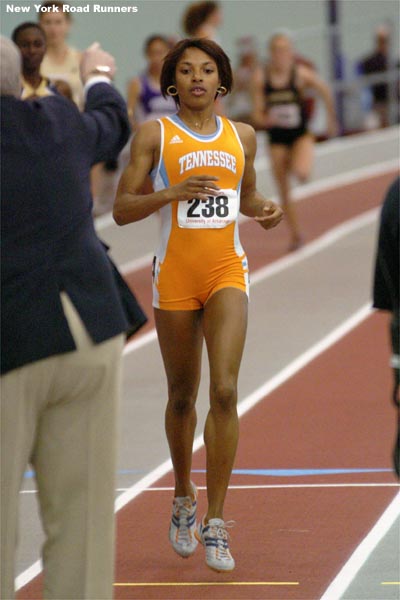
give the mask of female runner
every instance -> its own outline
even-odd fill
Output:
[[[41,65],[41,73],[52,81],[57,80],[65,81],[71,90],[74,102],[81,108],[83,107],[83,88],[80,76],[80,72],[81,52],[74,48],[68,45],[68,36],[71,30],[72,20],[70,13],[63,10],[66,3],[62,0],[47,0],[41,3],[41,7],[47,10],[39,13],[39,21],[41,26],[45,31],[47,43],[46,53]]]
[[[269,151],[272,169],[291,235],[290,251],[298,249],[303,242],[290,194],[290,178],[292,174],[302,182],[306,181],[310,175],[313,158],[314,140],[307,127],[304,93],[310,89],[315,90],[323,100],[327,114],[327,133],[330,138],[337,134],[337,125],[332,94],[326,83],[321,80],[313,70],[296,59],[290,37],[284,33],[276,33],[269,42],[270,58],[266,68],[260,68],[256,71],[253,81],[253,100],[254,110],[253,119],[256,126],[267,130],[269,141]]]
[[[159,118],[157,117],[172,115],[175,111],[175,104],[171,97],[164,98],[161,93],[160,86],[160,77],[164,58],[167,54],[171,46],[167,38],[159,34],[155,34],[146,39],[144,46],[144,52],[147,63],[145,71],[135,78],[131,80],[128,86],[128,101],[127,99],[128,111],[132,127],[135,130],[138,123]]]
[[[161,76],[161,91],[174,97],[178,108],[176,115],[143,124],[132,142],[130,162],[121,179],[114,209],[114,219],[121,225],[142,219],[159,210],[162,223],[161,240],[153,262],[153,301],[157,331],[168,382],[168,402],[166,410],[166,430],[175,474],[175,493],[169,539],[176,552],[185,558],[193,553],[199,540],[205,545],[207,566],[217,571],[231,571],[235,566],[229,547],[223,508],[238,442],[237,381],[245,338],[247,321],[248,269],[246,256],[238,238],[238,212],[253,217],[266,229],[276,226],[282,218],[282,210],[257,192],[253,162],[256,150],[255,132],[249,125],[231,122],[214,114],[214,100],[231,90],[232,74],[228,57],[216,43],[205,39],[187,39],[178,43],[166,57]],[[207,512],[196,531],[196,489],[190,478],[193,442],[196,424],[195,404],[199,385],[203,337],[207,347],[210,370],[210,408],[206,421],[204,434],[207,457]],[[151,173],[155,192],[146,195],[141,192],[146,176]]]

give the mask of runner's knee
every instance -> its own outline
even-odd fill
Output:
[[[236,410],[237,392],[236,385],[230,382],[221,382],[217,383],[211,383],[211,407],[226,413]]]
[[[293,172],[296,177],[300,183],[306,183],[310,178],[310,173],[308,169],[299,167],[301,168],[295,168]]]
[[[168,398],[169,405],[173,412],[177,414],[184,414],[190,412],[193,408],[196,402],[197,394],[197,389],[193,389],[193,386],[189,386],[178,383],[170,385],[169,390],[169,400]]]

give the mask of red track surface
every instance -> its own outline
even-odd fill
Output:
[[[201,583],[201,586],[141,586],[116,588],[116,599],[172,599],[255,600],[259,599],[312,600],[319,598],[349,556],[375,523],[396,493],[396,488],[276,488],[272,489],[232,490],[228,493],[225,515],[238,523],[232,532],[232,550],[238,566],[232,574],[216,574],[205,567],[203,549],[199,547],[194,557],[187,560],[180,559],[169,547],[167,533],[172,498],[170,492],[145,492],[118,513],[118,535],[116,581],[127,583]],[[235,468],[254,469],[390,468],[395,429],[395,415],[389,401],[391,379],[388,364],[387,316],[375,314],[264,399],[241,419],[241,438]],[[308,242],[336,224],[381,203],[383,195],[393,176],[382,176],[302,201],[297,207]],[[248,253],[253,270],[284,254],[286,239],[276,230],[268,235],[250,222],[241,227],[241,239]],[[391,473],[296,477],[232,476],[231,485],[248,485],[354,482],[397,482]],[[150,315],[148,273],[146,268],[146,285],[142,282],[143,272],[132,275],[135,289]],[[40,599],[40,577],[19,592],[18,599]],[[298,582],[297,586],[231,585],[231,582]],[[205,469],[204,449],[195,454],[193,469]],[[170,473],[156,484],[162,486],[173,486],[173,479]],[[201,492],[199,504],[200,512],[205,509],[205,492]],[[204,485],[204,475],[195,475],[196,484]],[[221,586],[206,586],[211,582],[228,584]]]
[[[194,557],[185,561],[174,554],[167,541],[167,527],[170,515],[171,492],[146,492],[118,514],[117,582],[299,582],[298,586],[254,586],[142,588],[118,587],[116,593],[117,599],[236,599],[318,599],[351,553],[374,524],[396,493],[396,488],[288,488],[282,489],[230,490],[226,507],[226,518],[234,517],[237,523],[232,532],[232,550],[238,565],[232,574],[215,574],[205,566],[203,549],[199,547]],[[336,468],[391,468],[390,457],[395,434],[395,413],[388,401],[390,386],[385,320],[384,315],[374,315],[270,395],[242,418],[240,443],[236,464],[237,469]],[[373,474],[299,477],[232,476],[231,485],[259,484],[362,482],[396,482],[390,473]],[[195,455],[193,469],[205,469],[205,449]],[[168,474],[156,485],[171,486],[174,478]],[[200,514],[205,508],[205,492],[201,493],[199,504]],[[204,484],[204,476],[195,476],[196,483]]]

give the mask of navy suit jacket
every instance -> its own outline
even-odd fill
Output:
[[[128,326],[114,280],[111,265],[105,250],[95,232],[92,216],[92,202],[90,188],[90,169],[93,164],[117,156],[129,137],[129,124],[124,100],[112,86],[106,83],[96,83],[89,89],[84,113],[80,113],[72,102],[59,95],[26,102],[10,96],[1,97],[1,143],[2,157],[1,180],[1,242],[2,262],[1,277],[2,373],[50,356],[74,350],[75,346],[60,300],[60,291],[67,292],[95,344],[100,343],[126,330]]]

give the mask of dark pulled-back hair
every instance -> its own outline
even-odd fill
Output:
[[[153,34],[145,40],[143,47],[143,50],[146,55],[151,46],[154,42],[159,41],[166,45],[169,48],[171,48],[171,44],[168,38],[165,36],[161,34]]]
[[[183,16],[182,23],[183,29],[187,35],[192,36],[196,33],[197,29],[208,19],[211,14],[219,8],[219,4],[217,1],[209,0],[195,2],[195,3],[189,6]]]
[[[214,60],[217,66],[219,78],[221,82],[221,86],[225,87],[228,94],[231,90],[233,85],[233,78],[231,66],[229,58],[220,46],[214,42],[204,38],[199,39],[184,39],[177,43],[170,51],[165,58],[160,78],[161,91],[164,97],[168,97],[167,88],[175,83],[176,79],[176,67],[184,52],[189,48],[196,48],[204,52]],[[179,99],[177,95],[174,98],[177,104],[179,104]]]
[[[46,36],[44,31],[42,27],[37,23],[35,22],[24,22],[16,27],[13,31],[11,37],[12,41],[16,44],[18,45],[17,42],[19,34],[26,30],[26,29],[30,29],[33,28],[39,30],[44,39],[45,40],[46,40]]]

